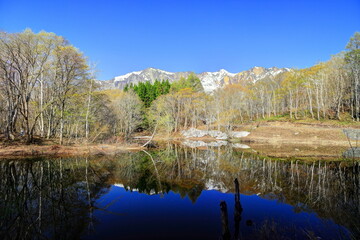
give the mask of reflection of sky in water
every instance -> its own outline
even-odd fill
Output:
[[[107,210],[122,215],[115,215],[102,211],[95,211],[94,216],[96,220],[94,232],[85,239],[218,239],[221,235],[221,217],[219,204],[221,200],[225,200],[228,207],[229,224],[231,235],[234,235],[234,194],[220,192],[215,190],[203,191],[194,204],[188,197],[182,199],[180,194],[172,192],[163,195],[148,195],[143,193],[126,191],[124,188],[112,186],[109,192],[100,197],[97,201],[99,207],[106,205],[117,199]],[[343,228],[330,221],[325,221],[318,218],[316,214],[303,212],[295,213],[293,206],[273,200],[264,199],[256,195],[241,195],[241,202],[243,209],[240,227],[241,236],[250,239],[257,237],[266,236],[266,232],[272,229],[276,229],[272,236],[286,236],[291,239],[301,239],[305,237],[305,231],[313,231],[317,236],[321,236],[325,239],[339,235],[339,229],[345,232]],[[253,222],[252,226],[248,226],[249,220]]]
[[[232,148],[209,148],[202,150],[183,148],[152,151],[148,154],[142,153],[126,153],[113,158],[103,159],[98,158],[54,159],[23,161],[2,161],[0,165],[0,213],[0,239],[23,239],[30,235],[32,239],[52,238],[58,239],[218,239],[223,234],[220,204],[223,199],[227,203],[230,232],[233,236],[237,228],[234,218],[235,191],[234,178],[239,179],[241,194],[242,211],[240,225],[241,239],[299,239],[320,237],[324,239],[349,239],[348,230],[354,239],[360,239],[359,223],[360,169],[360,162],[307,162],[266,160],[250,153],[232,151]]]

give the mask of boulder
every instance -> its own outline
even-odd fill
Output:
[[[344,152],[343,155],[346,158],[360,158],[360,147],[354,147],[352,148],[351,148]]]
[[[229,133],[230,137],[235,138],[240,138],[248,136],[250,133],[251,132],[243,131],[233,131]]]
[[[207,146],[214,147],[218,147],[225,146],[229,143],[226,141],[214,141],[216,142],[211,142],[207,143]]]
[[[194,138],[203,137],[207,135],[207,131],[200,130],[193,128],[189,128],[191,129],[185,130],[181,132],[184,137],[189,138]]]
[[[206,143],[202,141],[197,141],[187,140],[182,143],[182,144],[188,147],[194,148],[201,147],[205,147],[206,145]]]
[[[227,134],[220,131],[216,131],[212,130],[214,131],[208,131],[208,135],[215,138],[220,140],[224,140],[228,139],[228,135]]]
[[[188,147],[194,148],[201,147],[218,147],[225,146],[229,143],[226,141],[217,141],[209,142],[199,141],[185,140],[182,144]]]
[[[220,131],[214,131],[216,130],[211,131],[201,130],[193,128],[190,128],[190,129],[182,131],[182,135],[187,138],[198,138],[206,136],[210,136],[219,140],[224,140],[228,139],[228,135],[227,134]]]
[[[249,149],[250,147],[250,146],[243,144],[238,143],[235,143],[231,145],[233,146],[231,147],[244,149]]]

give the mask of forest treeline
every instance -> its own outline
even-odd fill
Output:
[[[200,80],[193,74],[172,83],[165,79],[159,79],[153,83],[149,82],[126,86],[124,90],[99,90],[95,80],[94,67],[90,67],[87,59],[81,52],[62,37],[48,32],[33,33],[30,29],[20,33],[0,32],[0,131],[8,139],[25,138],[27,142],[32,142],[35,137],[58,139],[60,144],[75,141],[85,141],[116,140],[119,136],[127,138],[136,130],[155,127],[159,130],[170,134],[185,128],[204,126],[209,129],[230,130],[242,123],[259,119],[280,116],[287,116],[291,119],[313,118],[318,120],[331,119],[360,121],[360,33],[354,33],[344,51],[331,57],[329,61],[320,63],[305,69],[296,69],[254,82],[244,82],[228,85],[210,94],[204,93]]]

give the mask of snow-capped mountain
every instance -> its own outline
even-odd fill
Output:
[[[204,72],[197,75],[201,81],[205,92],[212,92],[218,88],[222,87],[226,85],[231,84],[245,82],[250,82],[254,83],[262,79],[272,79],[277,75],[284,72],[290,71],[290,68],[279,68],[275,67],[269,68],[258,67],[254,67],[249,70],[237,73],[231,73],[223,69],[216,72]],[[111,80],[107,81],[98,81],[102,89],[106,89],[117,88],[123,89],[125,85],[131,83],[136,84],[140,82],[144,82],[149,81],[153,83],[156,79],[161,80],[165,80],[167,79],[171,82],[179,80],[182,77],[186,78],[191,72],[168,72],[163,70],[152,68],[148,68],[140,71],[131,72],[124,75],[118,76]]]
[[[205,91],[206,92],[211,92],[224,85],[229,83],[230,78],[232,78],[237,74],[231,73],[223,69],[222,69],[217,72],[203,72],[205,73],[198,74],[199,79],[200,79],[202,84]]]
[[[291,71],[291,69],[287,68],[280,68],[274,67],[270,68],[256,67],[256,66],[246,71],[241,72],[237,74],[231,79],[231,83],[239,83],[247,81],[250,82],[254,83],[260,80],[268,78],[268,79],[272,79],[277,75],[281,73]]]
[[[124,75],[115,77],[114,80],[114,86],[118,88],[123,88],[126,84],[130,84],[131,83],[136,84],[140,82],[144,82],[149,81],[152,83],[157,79],[160,80],[164,80],[169,79],[170,82],[176,81],[182,77],[186,77],[191,73],[189,72],[178,72],[174,73],[172,72],[168,72],[163,70],[151,68],[148,68],[144,70],[128,73]]]

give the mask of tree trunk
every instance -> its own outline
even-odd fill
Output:
[[[43,82],[42,75],[41,73],[40,88],[40,112],[41,110],[40,117],[40,133],[41,137],[44,137],[44,125],[43,108]]]
[[[317,120],[320,120],[320,109],[319,94],[319,90],[317,84],[316,85],[316,97],[317,111]]]
[[[309,103],[309,111],[311,115],[311,118],[314,119],[313,107],[312,103],[312,99],[311,88],[310,90],[308,87],[307,92]]]
[[[292,119],[293,118],[292,111],[293,106],[291,105],[293,105],[292,92],[290,89],[289,94],[289,99],[290,109],[289,107],[290,113],[290,118]]]
[[[59,144],[62,145],[63,143],[63,138],[64,122],[64,103],[62,103],[60,117],[60,127],[59,140]]]
[[[88,141],[89,131],[89,117],[91,101],[92,88],[92,84],[93,84],[91,80],[88,96],[87,108],[85,120],[85,133],[86,141]]]

